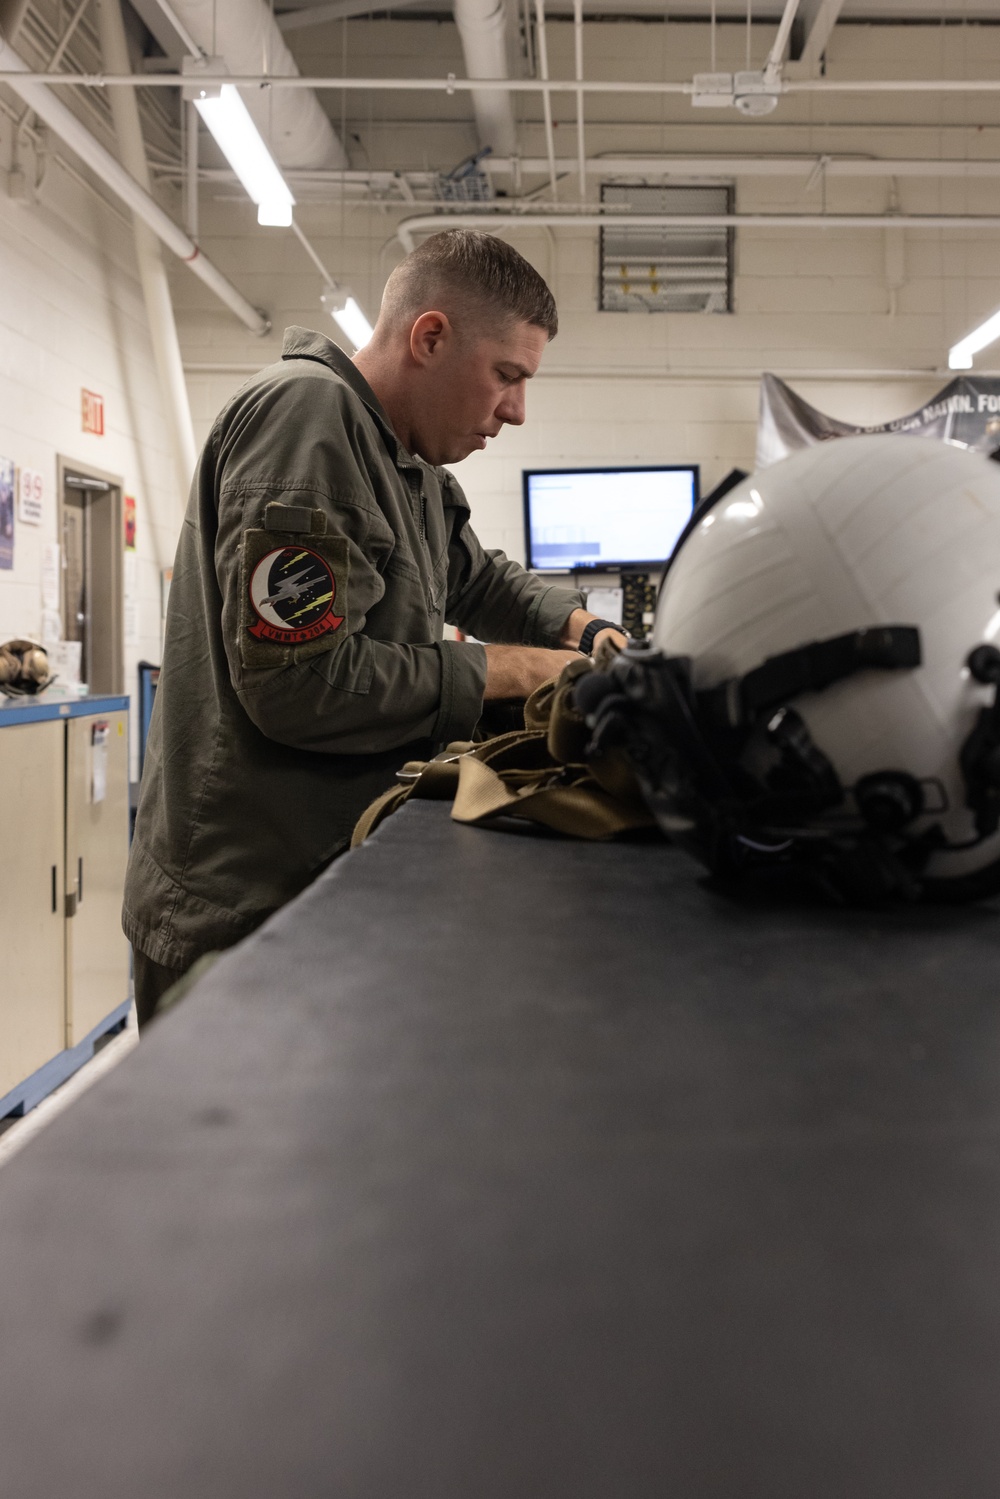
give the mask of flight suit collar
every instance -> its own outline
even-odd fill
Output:
[[[321,333],[298,326],[291,326],[285,330],[282,349],[282,360],[305,358],[323,363],[344,380],[366,405],[378,422],[397,466],[403,468],[420,468],[419,464],[398,439],[383,408],[368,383],[349,357],[331,340]]]

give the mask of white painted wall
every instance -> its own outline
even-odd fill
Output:
[[[39,638],[41,623],[41,571],[44,544],[57,541],[56,455],[121,476],[125,492],[136,497],[139,640],[126,645],[126,688],[134,698],[138,660],[160,660],[160,571],[172,561],[182,507],[172,481],[171,459],[134,260],[131,223],[50,158],[40,191],[31,201],[15,201],[7,194],[13,126],[6,116],[0,118],[0,455],[44,474],[45,522],[38,527],[16,522],[13,570],[0,570],[0,641],[17,636]],[[81,388],[105,396],[105,436],[82,432]],[[136,716],[133,711],[132,775],[137,770]],[[29,150],[26,161],[28,181],[33,183],[36,164]]]

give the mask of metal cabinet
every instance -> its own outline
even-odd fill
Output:
[[[128,749],[126,712],[69,719],[66,728],[66,1047],[72,1047],[89,1034],[109,1010],[109,996],[123,996],[128,990],[129,951],[121,926],[121,904],[128,850]]]
[[[4,811],[0,839],[0,907],[5,935],[0,950],[0,1099],[65,1046],[64,967],[65,963],[64,880],[64,796],[65,724],[53,721],[5,726],[0,733],[0,802]]]
[[[128,760],[127,699],[107,698],[0,710],[0,902],[4,935],[0,950],[0,1116],[29,1108],[88,1059],[98,1036],[120,1024],[128,1010],[129,952],[119,921],[128,845]]]

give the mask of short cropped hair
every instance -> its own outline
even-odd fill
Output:
[[[555,301],[545,281],[518,251],[491,234],[460,228],[434,234],[408,255],[388,278],[382,301],[380,318],[392,325],[410,324],[426,310],[445,311],[460,333],[484,323],[504,326],[521,321],[544,329],[550,341],[559,330]]]

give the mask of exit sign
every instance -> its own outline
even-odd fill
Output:
[[[104,435],[104,403],[103,396],[85,389],[81,389],[82,431],[98,435]]]

